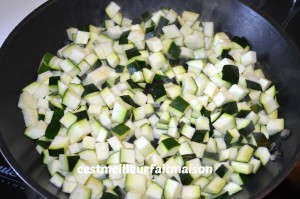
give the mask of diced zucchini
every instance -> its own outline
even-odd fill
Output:
[[[188,142],[185,142],[181,144],[179,149],[179,153],[180,155],[184,155],[193,154],[194,153],[191,147]]]
[[[28,127],[37,123],[38,121],[38,114],[36,110],[37,109],[26,108],[22,110],[23,115],[25,123],[25,126]],[[47,134],[47,129],[46,131],[46,136]]]
[[[176,181],[171,179],[167,179],[165,183],[164,189],[164,193],[163,194],[165,198],[174,199],[178,198],[180,195],[182,187],[181,183],[180,183]]]
[[[107,79],[112,70],[109,66],[102,66],[98,68],[89,73],[88,74],[85,80],[88,84],[92,83],[97,86],[101,86]]]
[[[129,107],[127,104],[120,100],[117,100],[114,104],[114,106],[112,114],[112,120],[119,123],[124,123],[129,109],[130,109],[130,105]]]
[[[196,130],[192,138],[191,139],[192,141],[200,143],[207,143],[209,139],[209,131],[207,130]]]
[[[262,89],[260,84],[256,82],[250,80],[246,80],[247,89],[248,88],[254,90],[256,90],[261,91]]]
[[[86,120],[88,119],[84,119],[82,120],[81,120],[72,124],[68,130],[68,134],[70,141],[71,144],[78,142],[82,140],[84,136],[88,135],[92,130],[88,121]]]
[[[203,191],[207,193],[214,194],[218,194],[222,191],[226,184],[226,180],[223,179],[218,176],[215,176],[205,187]]]
[[[116,151],[116,152],[111,153],[106,162],[106,164],[111,165],[109,166],[113,165],[117,165],[120,164],[120,151]]]
[[[163,158],[166,157],[175,155],[179,149],[180,145],[175,139],[171,138],[168,138],[160,142],[156,150],[157,150],[157,151]]]
[[[167,61],[164,55],[160,52],[156,52],[152,54],[149,57],[149,62],[151,66],[154,71],[158,70],[167,64]]]
[[[179,30],[176,25],[172,24],[173,25],[164,26],[162,29],[164,33],[164,34],[167,38],[171,39],[175,38],[180,37],[182,36]]]
[[[231,181],[239,185],[243,185],[249,181],[249,180],[248,176],[243,174],[237,173],[232,173],[230,177]]]
[[[237,67],[233,65],[225,65],[224,67],[223,65],[222,74],[222,79],[233,84],[237,84],[239,81],[239,71],[238,67]]]
[[[246,119],[236,118],[237,130],[238,128],[239,133],[246,137],[249,135],[254,131],[255,127],[252,121],[248,119]]]
[[[107,60],[108,64],[112,67],[115,68],[120,62],[120,60],[116,53],[112,52],[112,53],[108,55]]]
[[[62,124],[67,128],[68,128],[74,123],[77,121],[77,117],[73,114],[71,112],[67,112],[60,120],[61,125]]]
[[[255,133],[251,134],[253,135],[252,143],[256,146],[261,147],[267,147],[269,146],[269,142],[265,135],[262,133]]]
[[[155,53],[160,51],[164,48],[163,47],[162,43],[160,39],[156,37],[153,37],[147,40],[146,41],[147,46],[149,49],[151,51]]]
[[[258,158],[264,166],[267,164],[271,156],[269,150],[265,147],[258,147],[255,152],[254,155],[254,156]]]
[[[246,38],[244,37],[242,37],[234,36],[231,40],[233,44],[234,47],[237,48],[247,48],[245,47],[250,46]]]
[[[247,38],[235,36],[231,38],[224,32],[215,33],[213,22],[203,22],[199,20],[200,13],[185,10],[179,15],[169,7],[151,13],[147,11],[141,15],[142,19],[131,20],[123,16],[120,6],[111,1],[104,10],[108,17],[104,22],[104,27],[89,25],[87,29],[80,30],[73,27],[67,28],[67,36],[71,43],[66,45],[57,51],[57,56],[51,53],[45,53],[39,65],[37,80],[24,88],[18,102],[18,106],[22,111],[26,128],[24,134],[31,139],[37,139],[36,149],[41,156],[51,175],[50,182],[66,193],[70,193],[70,198],[104,199],[123,198],[134,199],[151,198],[182,199],[197,198],[227,198],[240,191],[247,180],[249,174],[257,173],[261,165],[266,165],[271,157],[268,138],[278,132],[286,133],[284,119],[278,118],[279,110],[276,87],[264,74],[262,69],[256,69],[257,53],[251,50]],[[119,169],[122,164],[126,166],[143,168],[157,166],[144,173],[93,173],[93,166],[107,166],[112,170]],[[213,170],[207,173],[195,172],[194,167],[199,168],[203,165]],[[177,167],[177,171],[162,173],[157,167]]]
[[[59,160],[60,168],[65,171],[73,171],[74,168],[79,159],[79,156],[77,155],[70,155],[60,154],[59,156]]]
[[[214,103],[219,107],[229,103],[233,101],[233,97],[230,92],[226,91],[221,91],[217,93],[213,98]],[[227,108],[230,109],[225,112],[230,112],[231,114],[231,112],[235,113],[237,108],[236,105],[233,110],[233,107],[229,107]],[[224,110],[224,107],[223,108]]]
[[[183,135],[187,137],[188,138],[192,139],[193,136],[196,130],[194,130],[196,129],[187,124],[185,124],[181,127],[183,128],[180,128],[179,132]]]
[[[154,148],[148,140],[142,136],[141,137],[134,141],[134,143],[136,147],[141,153],[145,157],[146,157],[152,153],[156,151],[155,150]]]
[[[89,166],[86,161],[79,159],[76,164],[72,172],[73,175],[79,183],[84,184],[88,180],[91,175],[91,173],[87,172],[83,172],[83,170],[85,167],[89,167]],[[80,170],[82,171],[79,171]]]
[[[114,2],[112,0],[107,7],[105,9],[106,14],[112,19],[118,12],[121,8]]]
[[[269,135],[273,135],[277,133],[282,131],[284,128],[284,120],[282,119],[269,119],[267,123],[267,133],[268,131]]]
[[[51,177],[50,181],[51,183],[60,188],[62,187],[64,180],[64,176],[58,172],[57,172]]]
[[[104,192],[101,198],[102,199],[119,199],[120,198],[117,194],[109,192]]]
[[[212,153],[217,153],[218,151],[217,143],[216,143],[215,139],[211,138],[209,138],[209,139],[206,146],[206,151]]]
[[[130,173],[126,175],[126,179],[125,188],[127,192],[132,191],[139,192],[137,193],[142,193],[142,194],[146,192],[147,187],[146,183],[147,183],[146,179],[144,175],[136,174],[132,174]]]
[[[181,118],[183,115],[185,111],[189,105],[189,103],[184,100],[181,96],[177,96],[169,105],[168,107],[168,111],[169,111],[171,115],[178,117],[176,118]]]
[[[32,139],[37,139],[45,135],[46,130],[47,128],[47,124],[43,121],[38,121],[38,122],[26,128],[25,132],[24,133],[26,136]]]
[[[97,198],[101,196],[103,192],[104,186],[103,188],[103,183],[99,180],[96,178],[92,176],[87,180],[87,182],[85,184],[86,187],[90,189],[91,189],[91,198]]]
[[[195,81],[192,77],[185,77],[187,78],[183,79],[182,84],[182,91],[183,95],[186,94],[190,94],[195,95],[198,89],[197,85]]]
[[[121,163],[126,164],[135,164],[135,153],[133,149],[121,149],[120,154],[120,159]]]
[[[222,178],[226,180],[229,179],[232,173],[232,172],[231,168],[225,165],[226,164],[220,164],[222,165],[218,167],[215,172],[216,172],[217,175]]]
[[[255,64],[257,60],[256,57],[256,52],[254,51],[250,51],[241,56],[241,61],[244,66],[249,66],[247,65]]]
[[[224,188],[225,191],[227,191],[229,195],[232,195],[240,191],[242,191],[242,187],[239,185],[235,183],[231,182],[229,182]]]
[[[96,152],[94,151],[96,150],[84,150],[80,152],[79,155],[81,159],[87,162],[90,166],[94,166],[98,165],[98,161]]]
[[[253,167],[253,165],[249,163],[245,163],[233,161],[231,162],[231,166],[234,171],[235,172],[248,175],[248,174],[252,173]]]
[[[251,158],[254,151],[254,149],[248,145],[245,145],[241,147],[238,152],[236,159],[236,161],[241,162],[249,162]]]
[[[103,163],[106,162],[107,158],[108,160],[109,154],[109,146],[107,142],[102,142],[104,143],[96,143],[95,145],[95,149],[99,163]]]
[[[234,128],[235,126],[236,125],[234,116],[230,115],[226,113],[225,113],[221,115],[213,124],[214,127],[220,132],[224,134],[229,130]]]
[[[203,153],[202,162],[205,165],[213,165],[218,162],[220,158],[219,159],[219,154],[214,152],[208,152],[206,151]]]
[[[249,92],[250,91],[246,88],[242,86],[237,84],[234,84],[230,87],[229,92],[233,95],[235,100],[238,101],[242,100]]]
[[[231,144],[237,142],[239,140],[240,136],[240,134],[237,129],[231,129],[227,131],[225,135],[224,139],[227,144]]]
[[[123,124],[120,124],[111,129],[113,135],[117,136],[120,140],[122,140],[126,138],[129,134],[130,133],[130,129],[127,125]]]
[[[164,43],[164,52],[172,59],[176,59],[174,60],[178,59],[181,53],[181,49],[180,46],[177,45],[174,41],[170,40],[165,40]]]
[[[150,183],[145,194],[146,197],[153,199],[157,199],[161,198],[163,193],[163,189],[160,186],[160,185],[152,181],[151,183],[150,181]]]
[[[181,194],[181,198],[189,199],[200,198],[201,198],[201,193],[200,186],[196,185],[186,185],[182,186]]]
[[[63,104],[70,108],[74,110],[79,106],[81,99],[80,95],[73,90],[71,89],[67,89],[64,94],[62,101]]]
[[[83,185],[77,184],[77,185],[70,195],[70,199],[76,199],[78,198],[87,199],[91,197],[91,194],[92,190]]]
[[[276,110],[278,108],[278,104],[276,102],[274,98],[264,93],[261,93],[260,97],[260,101],[264,107],[267,113],[269,114]]]
[[[151,94],[154,100],[154,101],[159,102],[160,102],[166,99],[166,92],[164,87],[163,84],[160,84],[155,86],[153,85],[149,90],[149,94]]]

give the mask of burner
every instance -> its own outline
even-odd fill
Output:
[[[2,156],[1,154],[0,157],[0,192],[1,194],[4,193],[11,198],[26,198],[25,191],[25,189],[27,189],[26,185],[21,181],[15,172],[11,169]]]
[[[8,164],[3,157],[1,153],[0,154],[0,198],[21,199],[41,199],[41,197],[28,187],[18,176],[11,168]]]

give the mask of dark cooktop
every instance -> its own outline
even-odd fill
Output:
[[[261,10],[264,14],[272,20],[283,30],[289,35],[296,45],[300,48],[300,0],[245,0],[249,5]],[[0,199],[4,199],[8,198],[13,199],[37,199],[40,197],[33,194],[29,187],[27,187],[12,169],[8,165],[0,153]],[[298,164],[287,178],[274,190],[264,199],[282,199],[287,198],[287,195],[292,196],[298,195],[300,187],[300,164]]]

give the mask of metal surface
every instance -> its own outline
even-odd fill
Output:
[[[65,29],[71,26],[82,28],[86,27],[90,24],[99,25],[105,19],[104,8],[111,0],[53,0],[48,2],[26,18],[13,32],[5,42],[0,52],[0,81],[1,95],[0,102],[2,106],[0,114],[0,141],[1,151],[10,164],[28,185],[46,198],[67,198],[67,196],[49,182],[50,175],[35,149],[35,142],[22,135],[25,128],[21,111],[17,107],[18,98],[23,87],[36,79],[37,68],[42,57],[45,52],[55,53],[67,40]],[[288,174],[300,158],[300,122],[300,96],[299,92],[300,78],[300,54],[298,50],[290,41],[286,34],[279,31],[276,26],[268,21],[250,8],[235,0],[197,0],[188,0],[184,1],[178,0],[170,0],[162,1],[158,0],[144,1],[137,0],[125,1],[115,0],[121,6],[125,15],[131,18],[138,17],[146,10],[153,11],[165,6],[170,7],[179,12],[183,10],[189,10],[200,12],[203,21],[214,21],[218,31],[222,30],[231,35],[245,36],[249,41],[252,47],[258,54],[259,65],[263,68],[267,75],[277,86],[280,91],[278,98],[281,105],[280,115],[286,119],[286,126],[294,130],[292,137],[282,142],[282,149],[285,155],[276,162],[270,162],[265,168],[261,168],[258,174],[251,176],[251,180],[245,187],[244,191],[233,196],[232,198],[260,198],[264,196],[277,186]]]

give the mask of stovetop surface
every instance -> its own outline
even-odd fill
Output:
[[[249,5],[253,6],[262,10],[265,15],[270,18],[282,29],[288,33],[296,45],[300,48],[300,0],[245,0]],[[32,195],[28,195],[30,188],[25,185],[18,177],[15,173],[9,166],[4,159],[0,153],[0,199],[4,199],[8,198],[13,199],[34,199],[38,197]],[[265,199],[282,199],[287,198],[287,194],[290,196],[298,195],[300,186],[300,165],[298,164],[287,178],[274,190],[267,196],[266,195]],[[26,7],[25,13],[28,13],[40,4],[46,0],[39,0],[39,4],[34,0],[34,6],[31,6],[31,8]],[[17,25],[18,21],[22,19],[25,15],[23,16],[19,16],[19,18],[12,20],[15,24],[11,24],[6,28],[13,28],[14,25]],[[5,0],[7,2],[16,2],[16,0]],[[0,8],[3,4],[4,0],[0,2]],[[1,40],[0,47],[3,41]],[[1,24],[3,28],[3,24]]]

